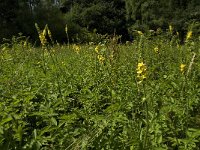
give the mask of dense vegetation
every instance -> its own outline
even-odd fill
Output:
[[[50,149],[61,150],[93,149],[103,150],[200,150],[200,44],[200,0],[171,0],[167,1],[159,0],[26,0],[0,0],[0,7],[0,118],[0,150],[46,150]]]
[[[192,31],[188,31],[184,44],[180,46],[180,41],[176,35],[172,34],[174,32],[163,33],[157,36],[144,34],[140,31],[136,31],[139,35],[133,43],[128,43],[124,45],[117,44],[118,37],[109,38],[105,38],[97,45],[92,44],[78,45],[61,45],[48,42],[47,37],[52,38],[47,25],[42,32],[36,24],[42,46],[37,48],[32,46],[24,36],[13,37],[12,40],[2,45],[0,51],[0,121],[0,149],[4,150],[13,149],[31,149],[35,150],[44,149],[59,149],[63,150],[82,149],[105,149],[114,150],[118,149],[137,150],[170,150],[174,149],[193,150],[199,150],[200,144],[200,122],[199,118],[200,110],[200,62],[199,57],[200,43],[199,39],[193,39],[192,35]]]
[[[196,34],[200,32],[200,27],[199,23],[200,19],[200,0],[170,0],[166,1],[160,0],[80,0],[8,0],[0,0],[0,41],[4,38],[12,37],[13,34],[17,34],[20,32],[29,37],[34,42],[38,39],[34,25],[36,23],[43,27],[48,24],[56,40],[60,42],[66,42],[68,40],[65,35],[64,29],[66,24],[68,25],[70,41],[79,42],[87,42],[91,40],[91,34],[115,34],[122,35],[123,41],[127,40],[134,30],[138,30],[147,31],[152,29],[155,30],[159,28],[166,30],[170,24],[178,31],[182,40],[186,33],[190,24],[195,23],[194,29]]]

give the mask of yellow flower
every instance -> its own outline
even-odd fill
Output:
[[[46,32],[47,34],[46,29],[45,27],[42,33],[44,37],[45,35],[46,37]]]
[[[98,55],[97,57],[100,63],[103,63],[105,59],[102,55]]]
[[[145,65],[142,61],[141,63],[138,63],[138,68],[139,68]]]
[[[47,40],[45,36],[45,32],[44,31],[40,33],[39,36],[40,41],[43,47],[44,46],[47,44]]]
[[[138,31],[136,32],[140,35],[143,35],[142,31]]]
[[[46,34],[46,27],[42,30],[41,31],[37,23],[35,23],[35,26],[37,30],[39,37],[42,47],[45,47],[48,42],[47,43]]]
[[[182,73],[186,72],[185,71],[186,64],[185,66],[185,64],[181,64],[180,67],[181,74]]]
[[[142,70],[138,70],[137,73],[138,74],[142,74],[144,72]]]
[[[95,52],[98,53],[99,53],[99,45],[95,47]]]
[[[155,53],[159,53],[159,48],[157,47],[154,48]]]
[[[137,70],[140,71],[146,71],[146,69],[147,69],[145,64],[142,62],[140,63],[138,63],[138,65]]]
[[[139,78],[139,83],[141,83],[145,78],[146,80],[146,74],[142,75],[137,75],[138,80]]]
[[[192,36],[192,31],[188,31],[186,37],[186,41],[190,39]]]
[[[137,78],[139,79],[139,83],[141,83],[145,78],[146,80],[146,72],[147,68],[145,64],[143,62],[139,62],[141,63],[138,63],[136,71],[137,71]]]

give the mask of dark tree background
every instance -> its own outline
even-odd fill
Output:
[[[122,35],[123,39],[127,40],[130,29],[140,30],[144,31],[152,29],[156,30],[158,28],[167,29],[170,24],[178,31],[184,35],[190,25],[195,22],[194,32],[199,33],[200,29],[200,0],[170,0],[166,1],[160,0],[0,0],[0,41],[3,38],[9,38],[19,33],[20,32],[29,37],[34,41],[38,39],[36,30],[33,24],[38,23],[42,29],[47,23],[52,32],[54,39],[60,42],[66,42],[65,27],[67,23],[70,40],[76,41],[76,37],[83,40],[81,41],[88,40],[83,38],[89,33],[110,34],[115,34]]]
[[[151,29],[156,29],[160,26],[163,30],[164,29],[168,28],[169,25],[172,25],[177,31],[181,32],[185,32],[191,24],[195,22],[198,23],[200,22],[200,1],[198,0],[170,0],[166,1],[160,0],[126,0],[126,3],[127,19],[131,25],[134,29],[146,30]]]

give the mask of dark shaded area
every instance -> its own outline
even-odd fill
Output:
[[[67,0],[61,1],[57,0],[47,0],[43,1],[39,0],[0,0],[0,42],[4,38],[10,38],[14,35],[16,35],[20,32],[29,37],[34,42],[39,41],[37,32],[34,25],[36,22],[42,30],[47,23],[52,33],[54,40],[63,43],[67,43],[68,40],[64,29],[67,23],[68,29],[68,33],[70,42],[88,42],[96,39],[95,34],[122,35],[122,41],[131,40],[133,39],[131,33],[135,30],[148,31],[146,30],[161,28],[166,31],[171,24],[175,30],[179,32],[181,41],[183,41],[186,33],[191,24],[195,24],[193,29],[194,33],[199,34],[200,32],[200,0],[171,0],[167,1],[157,0],[87,0]]]

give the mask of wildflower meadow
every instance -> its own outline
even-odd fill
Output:
[[[77,150],[81,149],[86,150],[178,150],[200,150],[200,61],[199,57],[200,51],[200,38],[192,36],[192,31],[188,31],[183,42],[180,41],[177,33],[172,32],[173,28],[169,26],[169,32],[154,35],[150,33],[135,32],[136,35],[134,41],[121,44],[117,36],[102,39],[98,42],[90,42],[86,44],[78,43],[74,44],[67,41],[66,44],[59,44],[53,37],[50,30],[47,25],[42,31],[36,23],[40,47],[30,43],[28,38],[22,35],[16,36],[0,45],[0,150]]]

